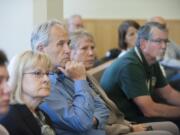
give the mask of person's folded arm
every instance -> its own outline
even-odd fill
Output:
[[[101,101],[103,100],[97,95],[95,96],[94,97],[94,102],[95,100],[94,104],[95,104],[94,116],[98,122],[98,123],[99,124],[94,127],[100,128],[104,128],[105,125],[109,116],[109,111],[104,102],[105,101]]]
[[[87,89],[89,89],[88,83],[84,80],[79,80],[74,82],[75,84],[74,83],[75,88],[74,93],[72,100],[68,100],[68,97],[64,97],[64,95],[60,94],[58,88],[52,87],[56,89],[57,90],[53,90],[51,96],[47,98],[46,102],[41,105],[41,108],[46,112],[47,112],[53,121],[55,125],[55,127],[63,129],[68,130],[79,132],[82,132],[91,129],[93,126],[94,102],[92,97],[87,91]],[[43,104],[47,104],[49,106],[47,107],[43,106]],[[63,88],[60,88],[61,91],[66,91],[61,89]]]
[[[180,97],[180,92],[174,89],[168,84],[167,86],[166,84],[166,86],[162,88],[158,88],[157,91],[158,89],[158,94],[164,99],[165,99],[166,102],[172,105],[179,106],[180,108],[180,99],[179,101]]]
[[[175,118],[180,117],[180,107],[178,107],[170,105],[163,104],[154,102],[150,96],[149,95],[147,96],[143,96],[135,97],[133,100],[135,103],[140,109],[144,115],[144,116],[149,117],[158,117],[171,118]]]

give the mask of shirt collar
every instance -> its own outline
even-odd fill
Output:
[[[154,64],[153,65],[149,65],[144,56],[141,50],[142,49],[137,48],[139,47],[134,47],[134,50],[137,56],[145,68],[146,71],[149,72],[150,72]]]
[[[61,81],[59,80],[64,80],[66,76],[65,75],[63,72],[59,71],[60,72],[50,72],[50,76],[49,76],[52,80],[56,80]]]

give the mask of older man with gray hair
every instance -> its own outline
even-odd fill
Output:
[[[44,110],[50,117],[52,119],[53,123],[56,128],[56,133],[59,135],[63,134],[70,135],[105,135],[104,126],[106,122],[109,115],[109,111],[103,102],[98,95],[95,95],[86,78],[86,71],[84,65],[81,63],[70,60],[70,54],[68,34],[64,26],[61,22],[53,20],[54,21],[48,21],[39,25],[33,32],[31,38],[31,43],[33,51],[41,51],[49,55],[54,67],[50,76],[49,76],[51,83],[51,93],[49,97],[45,99],[45,101],[39,107]]]

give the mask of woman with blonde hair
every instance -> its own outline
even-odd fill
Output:
[[[7,129],[10,134],[15,135],[55,135],[54,130],[51,125],[50,119],[48,117],[45,113],[38,108],[39,103],[40,104],[44,97],[48,96],[50,93],[50,82],[48,77],[51,66],[51,64],[50,60],[48,56],[42,53],[35,53],[31,51],[25,51],[25,52],[21,54],[14,58],[11,62],[9,66],[11,67],[9,73],[10,73],[10,77],[9,84],[12,90],[11,101],[10,109],[6,116],[0,120],[0,123]]]

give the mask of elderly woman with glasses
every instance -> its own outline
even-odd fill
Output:
[[[6,116],[0,120],[0,123],[7,129],[10,134],[15,135],[55,135],[54,130],[51,125],[51,123],[49,119],[45,113],[43,111],[39,110],[38,106],[43,99],[45,97],[49,95],[50,93],[50,84],[48,76],[51,67],[51,63],[49,57],[42,53],[34,53],[31,51],[26,51],[20,55],[17,56],[10,64],[10,77],[9,84],[12,90],[11,101],[10,109]]]

